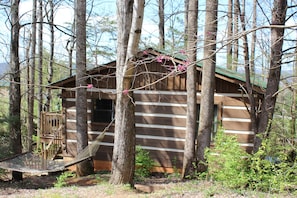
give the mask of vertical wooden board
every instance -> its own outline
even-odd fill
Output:
[[[173,76],[169,76],[167,79],[167,89],[169,90],[173,90],[174,88],[174,77]]]
[[[174,78],[174,90],[180,90],[180,76],[178,75],[177,74]]]

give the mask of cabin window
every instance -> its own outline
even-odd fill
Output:
[[[107,99],[97,99],[92,103],[94,104],[93,113],[93,120],[94,122],[103,123],[107,123],[111,122],[114,118],[114,104],[113,100]]]
[[[213,141],[218,128],[218,106],[216,105],[214,105],[214,114],[213,129],[211,136],[211,141]],[[200,108],[200,104],[197,104],[197,130],[198,132],[199,124]]]

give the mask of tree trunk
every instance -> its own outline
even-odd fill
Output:
[[[133,60],[138,50],[139,41],[141,33],[143,19],[144,5],[144,0],[135,0],[133,6],[133,0],[117,0],[117,7],[118,29],[117,66],[116,76],[117,80],[117,93],[115,119],[115,131],[112,164],[112,175],[110,179],[110,183],[115,184],[123,184],[128,183],[133,186],[133,180],[135,164],[135,119],[133,99],[133,92],[131,91],[134,72],[135,60]]]
[[[71,31],[72,29],[73,36],[70,37],[67,42],[66,47],[68,54],[68,60],[69,74],[70,78],[73,74],[73,53],[75,45],[75,41],[76,42],[74,34],[76,30],[76,16],[75,14],[73,21]],[[74,2],[74,10],[78,9],[77,8],[77,4],[75,0]]]
[[[184,155],[183,161],[182,178],[190,174],[193,169],[193,164],[195,160],[195,144],[197,128],[196,129],[197,123],[197,101],[196,90],[197,72],[196,68],[197,36],[197,30],[198,8],[198,0],[190,0],[188,8],[189,8],[188,13],[188,17],[187,21],[188,26],[187,31],[187,55],[189,63],[190,63],[187,68],[187,117],[186,127],[187,129],[185,140]]]
[[[52,83],[53,76],[53,72],[54,54],[54,5],[52,0],[49,0],[50,9],[49,14],[47,16],[50,28],[50,50],[49,59],[48,70],[47,83],[50,84]],[[51,93],[51,89],[47,89],[46,98],[47,99],[45,104],[46,106],[47,111],[50,111],[51,107],[51,97],[52,99]]]
[[[43,0],[39,0],[38,13],[38,22],[39,20],[38,29],[38,70],[37,72],[38,76],[38,80],[37,85],[39,85],[38,88],[38,93],[37,97],[38,101],[38,121],[37,125],[38,131],[38,136],[40,135],[41,121],[41,114],[43,110],[43,86],[41,86],[43,83]],[[38,149],[40,143],[38,139],[37,146]]]
[[[227,48],[227,67],[228,69],[232,69],[232,42],[231,42],[233,39],[233,0],[228,0],[228,11],[227,15],[228,19],[227,34],[228,41]]]
[[[80,153],[84,148],[88,146],[88,139],[87,116],[87,89],[86,91],[87,84],[85,76],[86,74],[86,0],[78,1],[77,0],[76,19],[76,28],[77,26],[76,33],[76,68],[77,66],[76,75],[76,119],[77,141],[77,153]],[[93,165],[91,161],[87,160],[80,163],[76,165],[76,171],[78,176],[85,176],[93,173],[94,171]]]
[[[263,102],[261,108],[261,113],[260,113],[258,129],[256,132],[262,134],[266,132],[265,136],[268,137],[275,106],[277,94],[279,86],[281,70],[281,62],[283,53],[282,51],[284,36],[284,28],[275,27],[271,27],[271,47],[270,58],[271,56],[269,74],[268,78],[266,91]],[[287,0],[274,0],[274,7],[272,13],[272,20],[271,25],[285,25],[285,21],[287,6]],[[256,133],[254,141],[254,152],[257,152],[261,144],[261,138]]]
[[[256,35],[256,31],[253,31],[252,34],[251,46],[251,50],[250,67],[252,72],[252,76],[254,76],[256,72],[255,69],[255,56],[256,58],[255,54],[256,40],[257,39]],[[257,26],[257,0],[253,0],[253,23],[252,21],[253,28],[254,30]]]
[[[187,49],[187,43],[188,37],[187,39],[188,34],[187,36],[188,32],[187,34],[188,28],[188,16],[189,4],[189,0],[184,0],[184,12],[185,10],[184,19],[184,48]]]
[[[165,36],[164,27],[165,23],[164,18],[164,0],[158,0],[159,10],[158,9],[159,13],[159,47],[160,49],[164,49],[165,47]]]
[[[27,139],[28,145],[28,151],[31,152],[32,150],[32,137],[34,129],[34,110],[35,86],[34,88],[35,82],[35,70],[36,66],[35,62],[36,52],[36,33],[37,13],[37,0],[33,0],[32,20],[32,38],[31,43],[32,41],[31,49],[31,53],[29,78],[29,84],[28,89],[29,87],[28,94],[28,117],[27,126],[28,134]]]
[[[250,103],[250,107],[249,112],[251,120],[251,127],[252,131],[256,131],[257,130],[258,116],[256,110],[256,103],[254,95],[254,93],[251,80],[251,65],[250,65],[252,61],[250,61],[249,52],[249,48],[247,34],[244,34],[243,37],[243,47],[244,51],[243,52],[244,60],[244,64],[246,83],[246,91],[248,95],[248,98]],[[235,9],[240,13],[240,18],[242,30],[242,32],[246,32],[245,13],[244,11],[241,11],[239,0],[235,0],[237,1],[236,6],[239,6]]]
[[[11,30],[10,53],[10,76],[9,99],[9,114],[10,120],[9,124],[10,136],[11,139],[10,144],[13,154],[22,154],[21,128],[21,121],[20,117],[21,115],[20,110],[21,110],[20,106],[21,102],[20,81],[20,76],[19,49],[19,32],[20,28],[19,19],[19,0],[11,0],[11,8],[10,12],[11,16]],[[22,180],[22,172],[13,171],[12,176],[13,180]]]
[[[238,64],[239,48],[239,41],[238,37],[239,31],[239,16],[240,14],[238,9],[240,5],[238,1],[236,0],[234,2],[234,15],[233,19],[234,21],[233,28],[234,34],[233,32],[234,37],[233,44],[234,49],[232,59],[232,70],[237,71]]]
[[[205,148],[209,147],[211,139],[211,134],[213,130],[214,104],[215,75],[216,57],[215,53],[216,47],[217,25],[217,18],[218,0],[213,0],[211,1],[206,1],[205,29],[204,36],[205,34],[204,49],[204,57],[202,75],[202,81],[201,100],[199,121],[198,140],[197,158],[198,162],[198,171],[205,171],[206,169],[205,165],[204,165],[199,162],[205,162],[204,154]]]

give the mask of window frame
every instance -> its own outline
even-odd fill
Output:
[[[115,100],[102,98],[103,99],[93,99],[92,104],[92,122],[97,123],[109,123],[114,119],[115,113],[115,102],[113,101]],[[107,117],[105,116],[99,116],[100,114],[105,115],[111,115]],[[103,103],[99,104],[97,103],[101,101]],[[108,101],[108,105],[107,103]]]

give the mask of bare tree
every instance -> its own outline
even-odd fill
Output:
[[[28,151],[32,152],[32,139],[33,131],[35,130],[34,125],[34,102],[35,96],[34,98],[35,92],[35,86],[34,88],[35,82],[35,70],[36,66],[35,62],[36,52],[36,34],[37,14],[37,0],[33,0],[32,21],[32,38],[31,43],[32,41],[31,50],[31,56],[29,68],[30,73],[29,71],[28,100],[28,119],[27,123],[28,137],[27,136],[28,144]]]
[[[197,30],[198,8],[198,0],[189,0],[188,10],[188,14],[187,25],[188,23],[187,32],[187,57],[190,64],[188,65],[187,70],[187,84],[186,82],[187,88],[187,130],[186,134],[185,143],[183,163],[182,176],[183,178],[190,173],[191,169],[193,169],[193,165],[195,158],[195,146],[197,119],[197,101],[196,90],[197,72],[196,67],[197,45]]]
[[[246,81],[246,93],[247,93],[249,97],[250,107],[249,111],[251,120],[251,125],[252,131],[256,131],[257,129],[257,123],[258,119],[256,109],[256,99],[254,96],[254,91],[252,86],[251,77],[251,62],[249,54],[249,46],[248,41],[247,34],[244,34],[242,38],[243,38],[243,49],[244,65]],[[239,0],[234,0],[237,1],[236,6],[238,6],[236,9],[240,15],[241,28],[244,33],[246,30],[245,14],[244,10],[242,13],[240,5]]]
[[[251,55],[250,62],[250,66],[252,71],[252,75],[255,75],[256,71],[255,70],[255,62],[256,40],[257,39],[256,35],[256,31],[253,31],[252,34],[251,46],[251,50],[250,57]],[[254,30],[257,26],[257,0],[253,0],[253,17],[252,24]]]
[[[18,154],[22,153],[21,129],[21,121],[20,117],[21,113],[20,112],[21,108],[20,107],[21,101],[20,78],[20,74],[19,51],[19,33],[20,29],[19,18],[19,0],[11,0],[10,14],[11,18],[11,29],[10,52],[10,76],[9,99],[9,118],[10,116],[9,128],[11,141],[10,143],[13,154]],[[22,172],[12,171],[12,178],[15,180],[22,180]]]
[[[75,11],[76,19],[76,40],[77,38],[76,47],[76,52],[77,50],[76,57],[76,88],[77,86],[76,93],[76,119],[77,141],[77,153],[81,152],[84,148],[88,146],[88,139],[87,116],[87,89],[86,91],[87,84],[85,76],[86,74],[86,0],[80,0],[76,1],[77,5],[77,9]],[[78,176],[83,176],[91,174],[94,172],[93,165],[90,160],[86,160],[76,165],[76,172]]]
[[[66,47],[68,54],[68,58],[69,72],[69,76],[72,76],[73,74],[73,53],[75,45],[76,40],[74,34],[76,30],[76,15],[74,15],[74,17],[71,29],[73,34],[72,37],[71,35],[67,42]],[[75,0],[74,2],[74,10],[78,9],[77,8],[77,4]]]
[[[189,0],[184,0],[184,12],[185,10],[184,19],[184,44],[186,50],[187,47],[187,37],[188,21],[188,14],[189,4]]]
[[[115,119],[115,131],[112,164],[112,175],[110,179],[110,183],[115,184],[120,184],[129,183],[133,186],[133,180],[135,164],[135,123],[133,97],[133,91],[131,91],[134,72],[135,56],[137,52],[141,33],[144,10],[144,0],[134,0],[117,0],[117,7],[118,28],[117,53],[116,76],[117,82],[116,86],[117,93]]]
[[[232,42],[233,36],[233,0],[228,0],[228,11],[227,16],[228,18],[227,33],[228,42],[227,47],[227,67],[228,69],[232,69],[232,50],[233,46],[231,40]]]
[[[238,64],[239,50],[239,41],[238,37],[239,31],[239,16],[240,14],[238,9],[240,5],[240,3],[236,0],[234,2],[234,14],[233,21],[234,19],[233,28],[233,47],[232,65],[232,70],[237,71]]]
[[[159,13],[159,47],[160,49],[164,49],[165,47],[165,32],[164,28],[165,24],[164,15],[164,0],[158,0],[159,10],[158,9]]]
[[[48,67],[48,71],[47,82],[48,84],[52,83],[53,77],[53,73],[54,55],[54,49],[55,45],[54,40],[54,4],[52,0],[50,0],[48,1],[49,5],[49,10],[46,14],[50,29],[50,50]],[[52,96],[51,95],[51,89],[47,89],[46,98],[47,99],[45,104],[48,111],[50,111],[51,101]]]
[[[283,54],[282,50],[284,38],[284,28],[277,26],[281,25],[285,25],[286,18],[287,4],[287,0],[274,0],[274,7],[272,12],[271,31],[271,44],[270,61],[270,65],[268,78],[266,91],[264,95],[264,99],[261,108],[261,112],[259,116],[258,129],[254,132],[256,133],[254,143],[254,152],[258,151],[262,141],[258,134],[261,133],[269,132],[274,112],[277,94],[279,86],[281,70],[281,63]],[[266,136],[270,134],[267,133]]]
[[[199,121],[197,145],[197,149],[198,171],[205,171],[206,169],[205,165],[204,165],[199,162],[205,162],[204,154],[205,148],[210,147],[211,135],[213,128],[214,99],[215,77],[216,55],[215,53],[216,49],[217,25],[217,18],[218,0],[214,0],[210,1],[206,1],[205,29],[204,30],[204,55],[202,75],[202,80],[201,101]]]
[[[37,85],[39,85],[37,88],[38,92],[37,96],[38,104],[38,110],[37,114],[38,120],[37,126],[38,134],[40,134],[41,122],[41,113],[43,110],[43,85],[42,87],[43,81],[43,0],[38,0],[38,62],[37,81]],[[37,142],[37,143],[39,147],[39,142]]]

